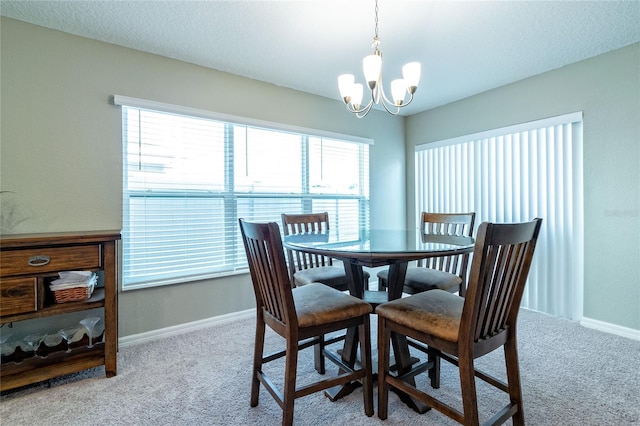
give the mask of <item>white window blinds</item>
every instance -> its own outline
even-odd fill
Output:
[[[582,315],[583,247],[582,113],[575,113],[439,142],[416,146],[416,207],[418,211],[445,212],[476,212],[476,226],[484,221],[507,222],[527,221],[537,217],[543,218],[543,226],[522,304],[528,308],[574,319],[580,319]]]
[[[369,218],[369,141],[345,136],[288,128],[279,124],[260,123],[256,125],[238,123],[225,116],[221,119],[210,113],[116,96],[115,103],[122,106],[123,140],[123,289],[129,289],[187,281],[234,273],[247,267],[237,219],[281,222],[280,213],[329,212],[332,232],[367,225]]]

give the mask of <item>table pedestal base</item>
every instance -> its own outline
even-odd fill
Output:
[[[339,385],[325,390],[325,395],[330,401],[334,402],[352,393],[352,392],[363,385],[359,382],[355,381],[344,385]],[[419,401],[415,400],[409,395],[394,388],[391,388],[391,391],[397,394],[402,402],[420,414],[424,414],[432,408]],[[377,383],[378,375],[377,371],[378,371],[377,361],[375,358],[372,362],[373,380]],[[411,356],[410,358],[410,365],[414,365],[420,361],[419,358]],[[397,365],[390,366],[390,371],[397,371]],[[336,351],[338,355],[342,356],[343,350],[341,349]],[[360,364],[360,360],[356,357],[355,365]],[[344,373],[340,369],[339,374]],[[415,381],[411,379],[411,380],[415,386]]]

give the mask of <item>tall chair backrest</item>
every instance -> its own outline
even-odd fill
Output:
[[[502,338],[492,339],[492,337],[502,334],[511,326],[515,327],[522,297],[542,223],[542,219],[537,218],[530,222],[511,224],[495,224],[486,222],[481,224],[478,230],[469,279],[469,284],[464,304],[460,326],[460,345],[475,345],[476,356],[489,352],[505,343]]]
[[[264,311],[265,322],[276,329],[283,330],[288,327],[297,327],[297,320],[291,287],[287,270],[281,236],[278,224],[274,222],[264,223],[252,223],[239,219],[240,226],[254,289],[257,308]]]
[[[422,212],[421,217],[421,231],[426,234],[456,235],[472,237],[475,221],[475,212],[465,213],[436,213]],[[418,266],[423,266],[431,269],[435,269],[450,273],[461,277],[462,281],[459,293],[461,296],[465,296],[466,290],[467,274],[469,259],[469,253],[448,256],[434,257],[418,261]]]
[[[329,217],[327,212],[322,213],[300,214],[281,214],[284,235],[294,235],[304,233],[329,233]],[[293,250],[287,249],[287,253],[289,269],[289,275],[291,283],[295,283],[293,277],[296,271],[317,267],[333,265],[333,259],[319,255],[306,253]]]

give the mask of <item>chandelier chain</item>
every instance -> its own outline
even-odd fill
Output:
[[[378,40],[379,39],[378,34],[378,4],[377,0],[375,2],[375,33],[374,40]]]

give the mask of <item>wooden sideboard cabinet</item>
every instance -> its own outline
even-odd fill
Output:
[[[0,236],[0,322],[5,333],[10,324],[26,320],[63,315],[99,308],[103,310],[104,326],[103,335],[96,339],[92,348],[88,348],[88,336],[84,335],[82,340],[72,343],[70,353],[65,340],[52,348],[42,343],[34,356],[33,352],[25,352],[19,347],[11,354],[3,355],[0,373],[0,390],[6,390],[103,365],[107,378],[117,375],[117,342],[118,338],[117,299],[117,242],[121,237],[119,231],[95,231],[89,232],[8,235]],[[48,284],[58,277],[58,272],[71,270],[94,271],[100,276],[98,285],[88,300],[56,303]]]

